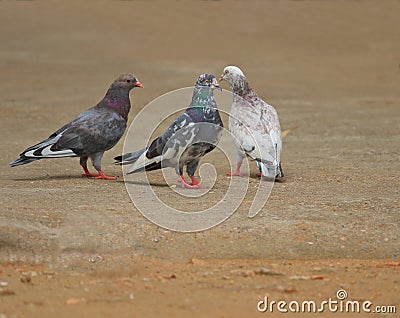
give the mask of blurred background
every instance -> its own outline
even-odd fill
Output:
[[[0,75],[2,96],[10,96],[10,91],[19,86],[18,96],[43,96],[64,94],[63,98],[87,98],[77,106],[95,102],[114,78],[121,72],[134,72],[147,87],[134,97],[137,108],[149,100],[172,89],[192,85],[200,73],[209,72],[219,75],[224,66],[231,64],[241,66],[254,88],[269,100],[362,97],[372,95],[376,98],[399,96],[400,34],[398,16],[398,1],[275,1],[168,1],[158,0],[150,1],[132,0],[128,1],[45,1],[1,1],[0,40]]]

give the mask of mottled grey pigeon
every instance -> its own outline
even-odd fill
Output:
[[[85,173],[81,176],[112,180],[117,178],[105,175],[101,168],[101,160],[104,152],[112,148],[119,140],[125,131],[128,116],[131,106],[129,96],[130,90],[135,87],[143,87],[134,74],[122,74],[112,83],[103,99],[95,106],[83,112],[75,119],[52,134],[48,138],[37,144],[28,148],[19,155],[21,157],[10,163],[11,167],[25,164],[42,159],[47,158],[80,157],[80,163]],[[98,175],[90,173],[87,167],[87,161],[89,157],[91,159],[94,167],[98,171]]]
[[[171,167],[175,168],[176,172],[180,177],[182,188],[202,188],[198,181],[194,176],[201,157],[215,148],[221,137],[223,124],[220,117],[214,97],[213,92],[214,88],[219,88],[219,84],[214,76],[210,74],[204,74],[199,76],[195,84],[191,103],[183,114],[178,117],[161,136],[157,137],[149,146],[135,152],[125,154],[122,156],[115,157],[116,164],[132,164],[127,174],[142,171],[147,171]],[[183,176],[183,171],[184,165],[192,182],[188,185]]]
[[[237,162],[236,170],[227,174],[241,176],[240,169],[243,160],[246,155],[257,161],[258,168],[262,176],[272,179],[284,177],[280,162],[280,158],[282,147],[281,128],[277,112],[274,107],[268,104],[264,101],[250,88],[246,78],[241,70],[235,66],[226,66],[219,80],[225,80],[230,84],[233,94],[233,99],[229,122],[229,128],[235,139],[235,143],[238,149]]]

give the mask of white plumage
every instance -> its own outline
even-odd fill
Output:
[[[281,129],[277,112],[274,107],[262,100],[249,86],[246,78],[241,70],[235,66],[226,66],[219,80],[225,80],[230,84],[233,94],[233,99],[229,122],[229,128],[235,140],[235,143],[238,149],[237,166],[235,171],[228,175],[241,175],[240,170],[242,162],[246,155],[257,161],[260,172],[263,176],[271,179],[283,177],[283,174],[280,163],[280,159],[282,148]]]

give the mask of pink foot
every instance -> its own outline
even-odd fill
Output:
[[[238,176],[242,177],[245,175],[241,173],[240,170],[242,163],[243,162],[238,162],[236,168],[234,172],[227,172],[226,175],[229,176]]]
[[[203,189],[205,188],[201,185],[199,183],[194,177],[191,177],[192,181],[192,183],[190,184],[187,183],[183,177],[184,176],[180,176],[181,184],[182,188],[195,189]]]
[[[255,175],[258,177],[262,177],[262,175],[263,174],[259,173]]]
[[[238,176],[242,177],[245,175],[241,173],[241,172],[237,170],[233,172],[227,172],[226,175],[229,176]]]
[[[95,176],[95,179],[113,180],[115,180],[118,178],[113,176],[108,176],[104,174],[104,172],[100,170],[99,173],[99,175]]]
[[[96,177],[100,175],[98,174],[94,174],[90,173],[86,166],[82,165],[82,167],[85,173],[84,173],[80,176],[85,177]]]
[[[192,181],[190,184],[191,186],[195,186],[200,189],[205,189],[205,187],[201,185],[200,184],[198,180],[194,178],[196,177],[192,176],[190,177]]]

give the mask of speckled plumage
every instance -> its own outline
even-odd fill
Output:
[[[128,153],[115,158],[117,164],[132,164],[127,173],[160,169],[166,167],[174,167],[178,175],[182,177],[184,165],[188,174],[192,179],[201,157],[213,150],[221,137],[223,124],[221,120],[213,94],[213,90],[219,86],[215,77],[210,74],[202,74],[195,83],[192,100],[186,111],[177,118],[162,135],[153,140],[150,146],[132,153]]]
[[[83,112],[75,119],[62,127],[52,134],[48,138],[37,144],[28,148],[21,153],[19,158],[9,164],[13,167],[29,163],[38,160],[46,158],[81,157],[80,162],[85,171],[85,176],[98,176],[89,174],[87,167],[87,161],[90,157],[94,166],[100,175],[104,175],[101,169],[101,159],[105,151],[109,150],[119,141],[126,129],[126,123],[131,106],[129,96],[130,90],[134,87],[143,87],[133,74],[122,74],[112,83],[103,99],[95,106]]]
[[[267,178],[283,177],[283,174],[280,163],[280,157],[282,148],[281,129],[277,112],[274,107],[264,101],[251,89],[246,78],[241,70],[234,66],[229,66],[224,69],[221,79],[225,80],[230,84],[233,95],[233,99],[229,122],[229,128],[235,139],[235,143],[238,149],[238,155],[237,160],[238,164],[237,173],[239,171],[242,160],[247,155],[256,160],[261,174]]]

